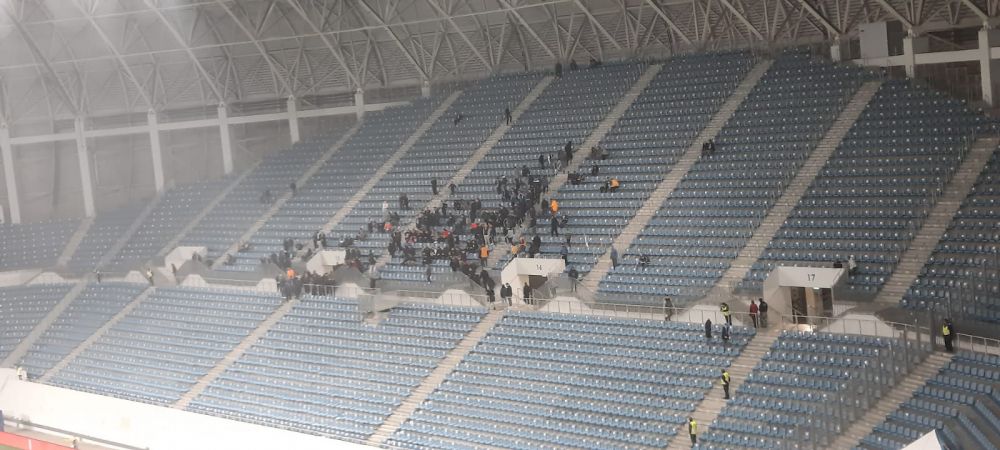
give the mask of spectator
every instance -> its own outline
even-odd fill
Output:
[[[529,305],[533,305],[532,292],[531,286],[526,282],[523,287],[523,299],[525,303]]]
[[[438,182],[436,178],[432,178],[430,184],[431,184],[432,192],[433,195],[438,195]]]
[[[290,190],[293,196],[295,196],[297,193],[297,186],[295,182],[294,181],[290,183]]]
[[[99,270],[95,270],[94,272],[96,281],[99,285],[101,283],[102,279],[102,272]]]
[[[464,118],[462,114],[460,113],[458,113],[455,117],[453,121],[453,125],[457,126],[463,119]]]
[[[593,176],[597,176],[599,173],[599,167],[596,162],[593,162],[589,173]]]
[[[493,288],[486,287],[485,289],[488,301],[488,302],[491,306],[495,301],[495,292]]]
[[[479,250],[479,254],[481,265],[484,269],[487,265],[489,255],[489,247],[483,243]]]
[[[616,269],[618,262],[619,256],[617,251],[615,247],[613,245],[611,248],[610,254],[610,258],[612,266],[612,269]]]
[[[668,296],[664,298],[664,309],[665,321],[670,321],[674,313],[672,299]]]
[[[856,274],[857,270],[857,264],[853,255],[849,255],[847,262],[847,266],[849,275],[852,276]]]
[[[409,210],[408,197],[405,193],[400,195],[398,200],[399,208],[402,210]]]
[[[559,205],[558,201],[554,198],[550,200],[549,204],[549,208],[552,215],[553,216],[557,215],[559,211]]]
[[[566,156],[567,161],[571,161],[573,158],[573,145],[572,140],[568,140],[564,147],[564,149]]]
[[[721,336],[723,343],[728,343],[728,342],[730,338],[731,326],[728,322],[722,326],[721,335]]]
[[[387,214],[389,206],[388,201],[386,200],[384,200],[382,204],[382,208],[381,209],[383,217]]]
[[[650,263],[650,259],[647,255],[643,254],[639,256],[638,263],[639,267],[643,269],[644,270],[648,267]]]
[[[705,334],[706,339],[712,339],[712,323],[710,319],[706,319],[704,326]]]
[[[145,274],[150,286],[154,286],[154,276],[153,272],[151,268],[147,268]]]
[[[521,176],[526,178],[529,177],[530,177],[530,170],[527,165],[523,165],[521,171]]]
[[[457,188],[457,187],[454,183],[450,183],[448,187],[451,195],[454,195]]]
[[[511,299],[513,294],[511,284],[507,283],[501,286],[501,296],[504,301],[508,306],[512,305]]]
[[[759,316],[760,324],[761,328],[766,328],[768,325],[768,305],[763,298],[758,298],[759,309]]]
[[[730,309],[728,304],[726,303],[721,303],[720,308],[721,313],[724,317],[725,321],[728,325],[732,325],[732,322]]]
[[[579,276],[579,272],[574,267],[570,267],[568,273],[568,277],[570,281],[571,288],[571,292],[576,292],[576,287],[578,280]],[[565,257],[564,260],[565,262]]]
[[[758,328],[758,317],[759,309],[757,305],[752,299],[749,308],[749,314],[753,324],[754,328]]]
[[[512,121],[512,114],[509,108],[510,107],[506,107],[504,112],[505,122],[506,120],[506,125],[510,125]]]
[[[17,379],[23,381],[28,381],[28,375],[26,370],[22,365],[21,367],[20,365],[16,367],[15,371]]]
[[[560,252],[560,256],[561,258],[564,262],[564,264],[568,264],[568,247],[564,243],[561,247]]]
[[[432,266],[431,264],[427,264],[425,271],[426,279],[428,283],[432,283]]]
[[[559,223],[556,217],[552,217],[549,222],[550,222],[550,236],[559,236],[558,227],[559,229]]]
[[[724,399],[730,399],[730,375],[726,369],[721,369],[721,382],[723,386],[725,395]]]
[[[539,154],[538,159],[538,161],[540,169],[544,170],[546,167],[546,162],[547,158],[545,154]]]
[[[618,179],[616,177],[612,177],[610,180],[610,192],[616,192],[619,187],[620,187],[620,183]]]

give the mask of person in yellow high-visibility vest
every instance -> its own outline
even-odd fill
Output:
[[[697,423],[692,417],[688,417],[688,425],[689,433],[692,445],[693,447],[697,442]]]
[[[728,400],[730,397],[730,375],[726,369],[721,369],[721,382],[723,386],[724,390],[725,397],[724,398]]]
[[[954,335],[951,323],[949,319],[945,319],[942,324],[941,330],[941,334],[943,338],[945,346],[947,352],[953,352],[953,341]]]
[[[728,304],[723,302],[720,306],[720,310],[723,315],[725,320],[727,324],[732,325],[732,322],[730,309]]]

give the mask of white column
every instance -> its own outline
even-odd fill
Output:
[[[979,44],[978,51],[981,74],[982,100],[990,106],[994,105],[993,88],[993,76],[991,56],[991,51],[989,35],[991,31],[985,26],[978,32],[978,40]]]
[[[364,108],[365,104],[364,97],[364,91],[358,87],[355,94],[355,100],[356,114],[358,119],[362,118],[364,114]]]
[[[224,174],[230,174],[233,170],[233,162],[230,133],[228,121],[228,113],[225,104],[220,103],[218,106],[218,115],[220,131],[221,147],[223,162]]]
[[[903,47],[904,51],[903,55],[904,59],[904,68],[908,78],[914,78],[915,74],[915,68],[914,37],[912,34],[908,34],[903,40]]]
[[[291,141],[293,145],[300,141],[300,134],[297,110],[297,103],[295,97],[289,97],[287,100],[287,109],[289,117],[289,126]]]
[[[4,123],[0,125],[0,153],[2,153],[2,158],[10,216],[10,222],[16,224],[21,222],[21,218],[18,191],[15,175],[16,171],[14,165],[13,149],[10,140],[8,125]]]
[[[839,62],[842,60],[841,49],[841,42],[839,37],[832,42],[830,50],[830,57],[833,62]]]
[[[163,162],[157,114],[154,110],[149,110],[147,114],[147,123],[148,123],[154,181],[155,189],[157,193],[163,193],[165,183],[164,181]]]
[[[79,117],[75,121],[75,128],[77,151],[81,182],[81,188],[84,206],[85,215],[92,218],[95,214],[94,197],[89,155],[86,138],[84,135],[84,119]]]
[[[431,87],[429,81],[425,80],[423,80],[421,87],[421,97],[426,98],[430,97],[431,93]]]

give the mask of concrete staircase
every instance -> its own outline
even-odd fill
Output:
[[[171,407],[178,409],[184,409],[216,379],[222,374],[259,340],[280,320],[300,302],[296,299],[285,301],[257,326],[253,331],[228,353],[211,369],[195,383],[195,385],[176,402]]]
[[[423,209],[431,209],[441,206],[446,197],[450,195],[447,186],[451,184],[460,185],[476,166],[496,145],[524,113],[554,80],[554,76],[546,76],[534,87],[511,113],[512,118],[510,126],[505,122],[501,123],[470,157],[448,182],[444,183],[437,196],[433,196],[425,205]],[[382,267],[391,260],[391,255],[384,254],[376,262],[376,268]],[[415,229],[416,225],[415,221],[411,221],[403,228],[403,233]]]
[[[373,446],[382,446],[392,435],[399,428],[454,370],[458,365],[476,346],[504,316],[506,310],[492,310],[442,359],[432,373],[426,377],[420,385],[416,388],[369,438],[366,443]]]
[[[148,287],[121,310],[105,323],[90,336],[82,342],[61,360],[38,379],[41,382],[47,382],[59,372],[70,364],[82,353],[101,338],[110,329],[137,307],[146,299],[155,292],[155,287]]]
[[[863,84],[855,93],[787,187],[760,224],[753,232],[753,236],[744,246],[737,257],[719,280],[712,293],[723,295],[730,293],[735,285],[740,282],[760,256],[777,231],[778,231],[850,129],[866,107],[881,85],[882,81],[871,81]]]
[[[328,233],[336,227],[370,191],[419,140],[450,107],[463,92],[457,90],[441,103],[438,107],[397,150],[369,179],[333,216],[321,229],[323,233]]]
[[[65,267],[72,258],[84,238],[95,221],[95,217],[85,217],[80,223],[74,233],[69,240],[57,260],[56,267]]]
[[[139,229],[159,203],[162,197],[158,195],[147,204],[136,218],[122,235],[100,259],[97,263],[96,269],[102,268],[111,262],[116,255],[120,252]]]
[[[773,60],[765,60],[758,63],[747,75],[717,112],[680,159],[673,165],[669,172],[614,241],[612,245],[620,250],[627,249],[656,213],[664,200],[670,196],[680,182],[700,157],[702,144],[710,139],[714,139],[773,63]],[[599,281],[611,270],[610,247],[582,281],[583,286],[593,292],[597,291]]]
[[[282,194],[273,204],[252,226],[218,258],[214,262],[212,268],[217,268],[224,264],[228,256],[238,251],[240,243],[248,241],[294,196],[289,190]],[[341,136],[338,140],[295,181],[295,186],[304,187],[308,182],[326,163],[332,157],[339,152],[342,147],[357,131],[362,126],[360,121]]]
[[[29,333],[0,363],[0,367],[14,367],[29,350],[34,344],[54,322],[79,295],[86,287],[89,281],[89,275],[77,282],[64,296]]]
[[[888,392],[871,408],[860,418],[843,431],[829,447],[836,449],[848,449],[857,446],[863,438],[872,432],[875,427],[882,423],[887,416],[912,397],[914,392],[922,387],[929,379],[933,377],[951,361],[951,355],[944,353],[934,353],[914,368],[910,373]]]
[[[921,270],[945,232],[953,217],[958,211],[962,202],[968,194],[983,168],[987,163],[1000,142],[996,137],[989,137],[976,140],[967,155],[950,181],[945,187],[942,195],[934,205],[925,221],[905,252],[901,255],[900,260],[892,275],[877,295],[875,301],[888,304],[897,304],[918,276]]]
[[[162,258],[179,245],[182,239],[192,230],[221,202],[250,174],[254,172],[261,163],[259,160],[233,180],[208,204],[174,237],[157,253],[157,257]]]
[[[589,156],[591,148],[598,145],[607,134],[658,74],[662,68],[663,64],[654,64],[649,66],[600,123],[594,129],[587,138],[577,147],[573,158],[561,172],[552,177],[546,191],[551,195],[555,195],[568,179],[568,174],[576,171]],[[506,258],[510,251],[509,246],[501,245],[491,253],[488,262],[488,267],[496,267],[497,262]],[[524,233],[526,224],[516,230],[513,235],[517,236]]]
[[[728,369],[730,376],[730,391],[731,397],[735,397],[739,388],[750,373],[755,368],[777,339],[781,331],[780,327],[773,326],[767,329],[758,329],[758,333],[747,345],[736,360],[732,363]],[[711,389],[705,396],[692,415],[697,422],[699,435],[703,434],[710,429],[711,425],[718,416],[726,403],[723,388],[719,383],[718,376]],[[666,448],[672,450],[688,449],[691,447],[687,429],[686,421]]]

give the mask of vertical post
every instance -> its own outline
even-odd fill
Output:
[[[990,35],[990,30],[985,23],[983,28],[978,31],[978,53],[980,65],[981,76],[982,100],[991,107],[994,103],[993,92],[992,63],[991,58],[991,51],[989,35]]]
[[[218,115],[220,131],[221,145],[224,173],[227,175],[233,171],[233,160],[232,153],[230,132],[228,124],[228,114],[226,106],[223,102],[218,105]]]
[[[84,135],[84,121],[82,117],[78,117],[75,121],[75,131],[77,148],[77,152],[81,182],[81,188],[83,199],[85,215],[92,218],[95,214],[92,178],[86,139]]]
[[[422,81],[421,90],[421,97],[426,98],[430,97],[431,93],[431,88],[430,84],[428,80],[424,80]]]
[[[297,110],[297,103],[296,98],[290,96],[287,100],[287,106],[291,143],[293,145],[300,141],[300,134]]]
[[[361,88],[358,88],[355,93],[355,99],[356,115],[359,120],[364,116],[364,109],[365,105],[364,92]]]
[[[0,153],[2,153],[2,159],[4,170],[4,175],[10,215],[10,222],[16,224],[21,222],[21,218],[18,191],[15,175],[16,171],[14,165],[13,149],[10,140],[9,128],[5,122],[0,125]]]
[[[840,62],[842,59],[841,50],[842,52],[841,42],[839,37],[840,36],[836,37],[831,45],[830,52],[830,57],[833,62]]]
[[[907,77],[912,79],[915,75],[915,64],[914,41],[914,36],[911,29],[903,40],[904,60],[904,66]]]
[[[147,114],[147,121],[149,130],[149,134],[155,190],[158,194],[163,192],[165,183],[164,181],[163,162],[157,114],[154,110],[149,110]]]

